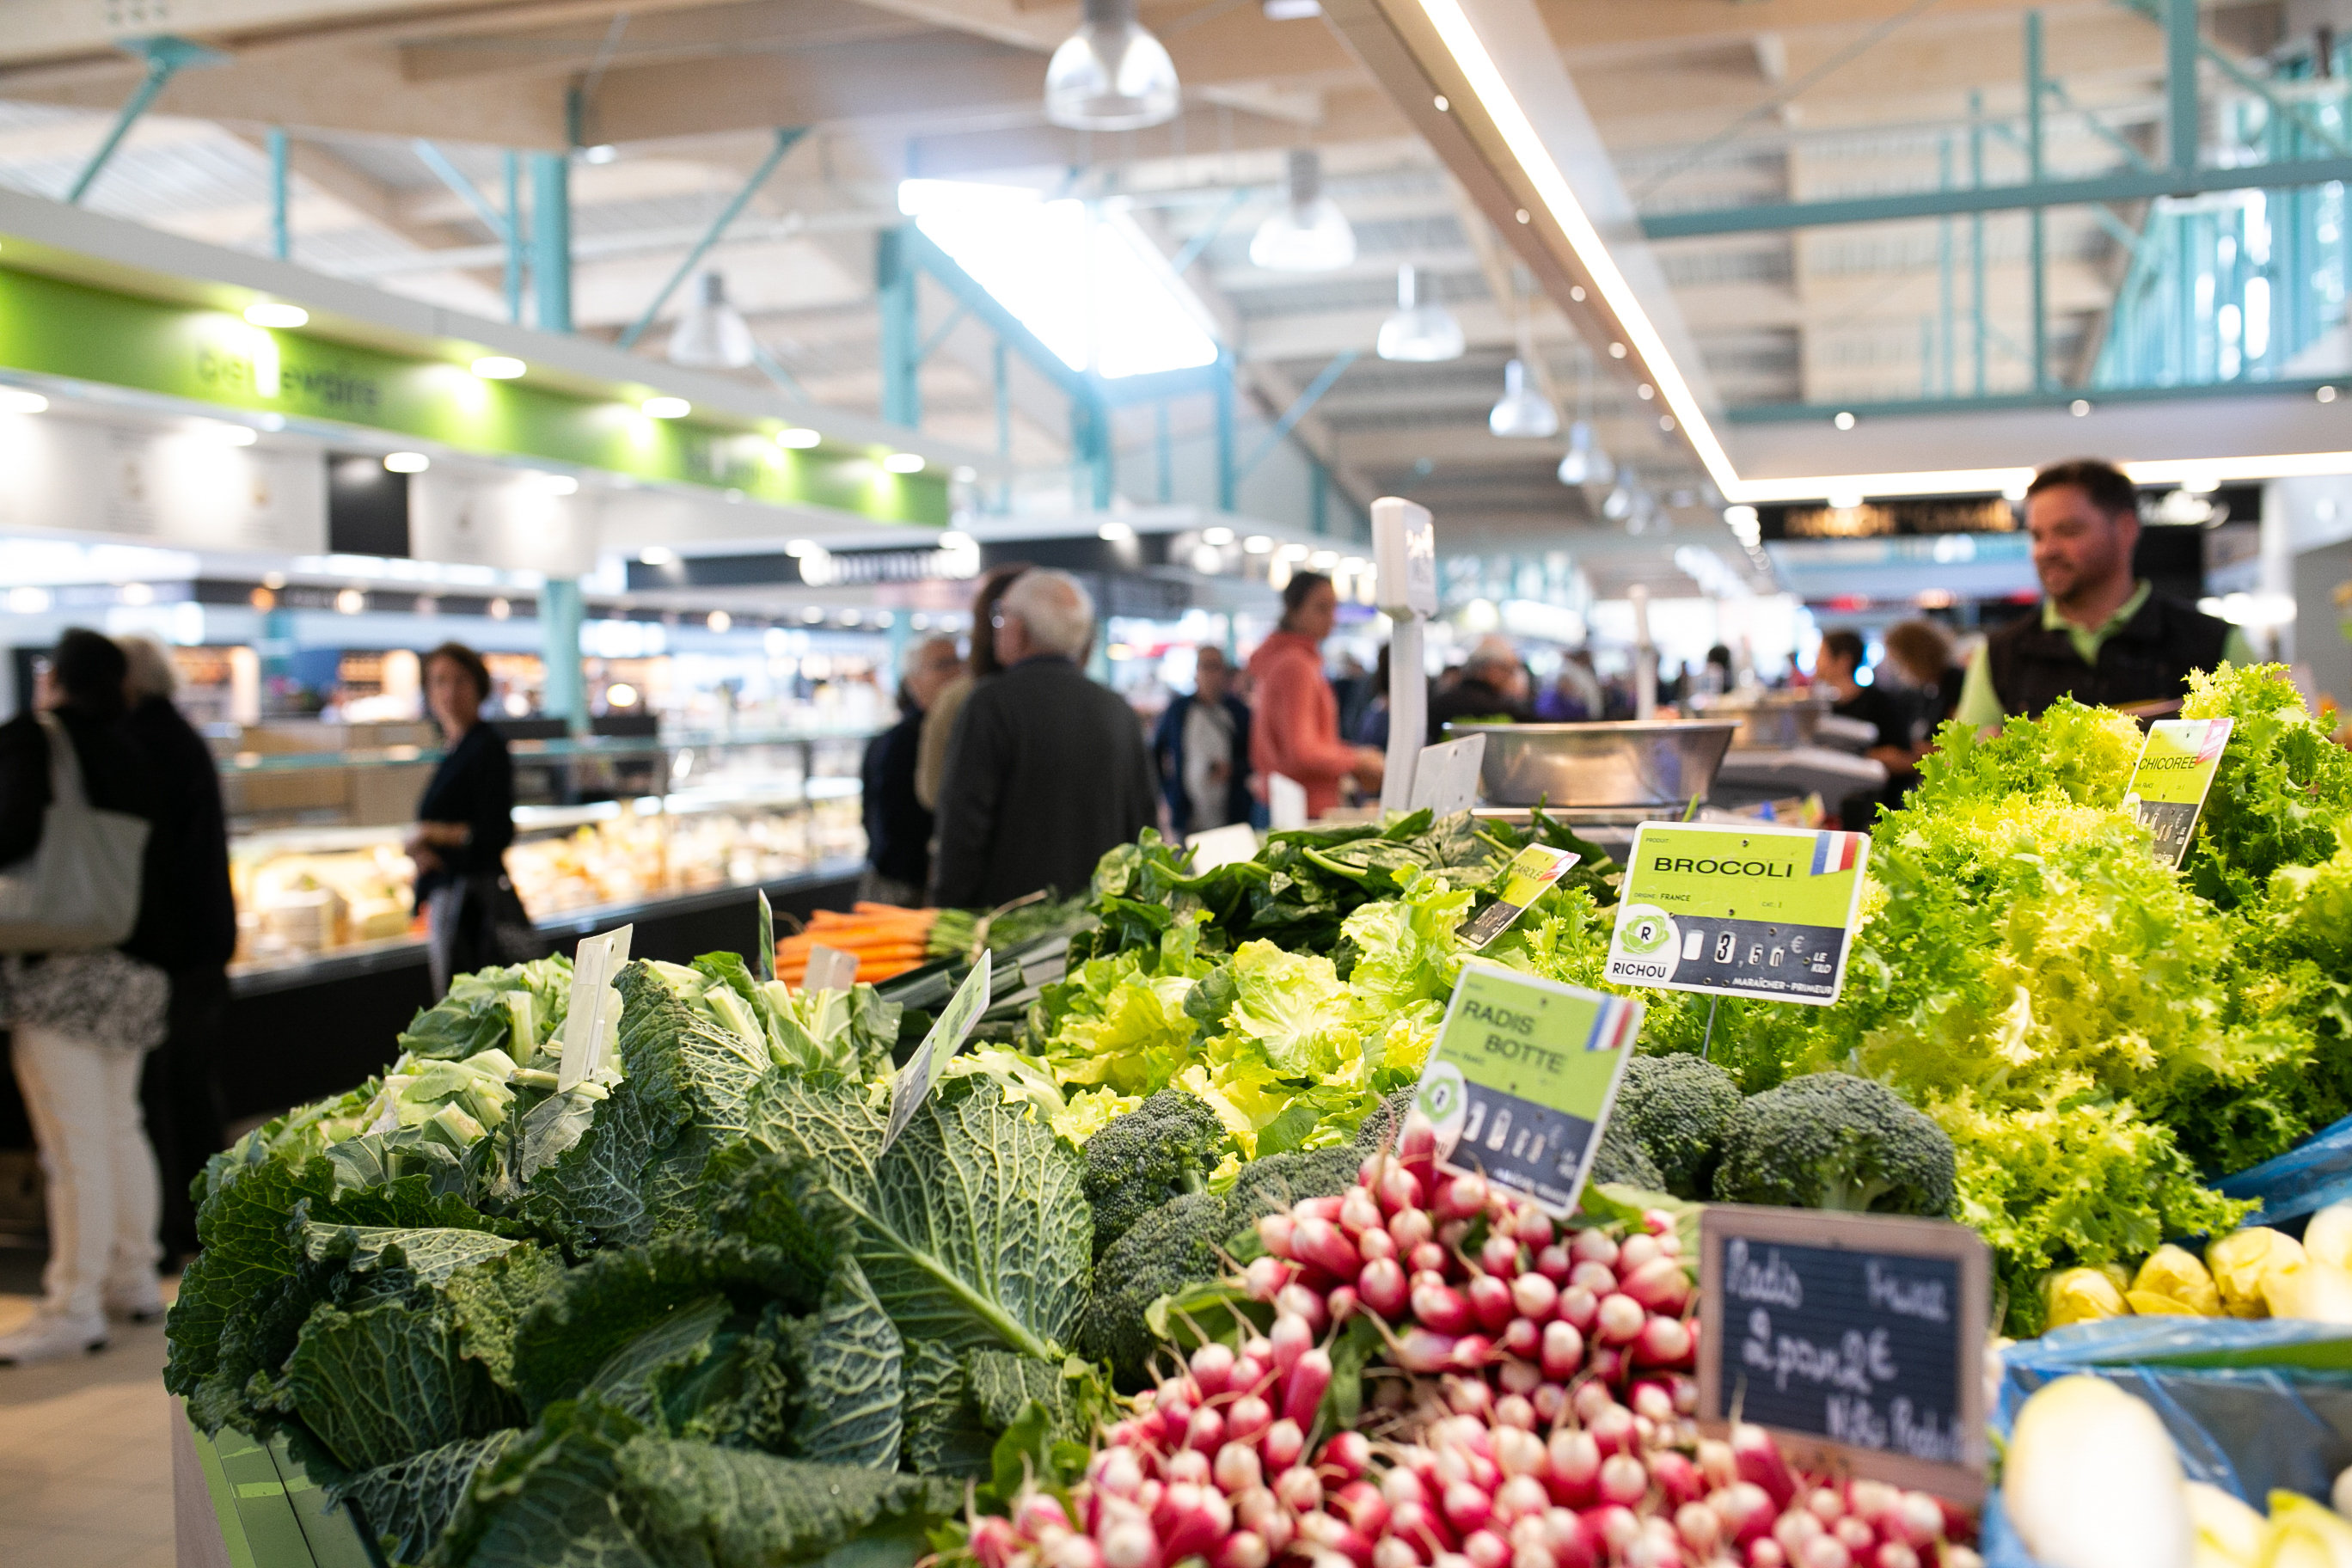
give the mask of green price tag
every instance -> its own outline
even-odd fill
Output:
[[[1416,1105],[1435,1127],[1443,1168],[1458,1173],[1481,1173],[1491,1182],[1519,1193],[1561,1218],[1572,1212],[1641,1023],[1644,1005],[1636,1000],[1574,988],[1484,963],[1465,963],[1421,1081]]]
[[[2177,868],[2182,862],[2235,721],[2223,719],[2189,721],[2158,721],[2151,723],[2122,804],[2152,833],[2157,858]]]
[[[1472,950],[1482,949],[1509,927],[1518,916],[1580,859],[1578,854],[1531,844],[1519,851],[1507,867],[1504,886],[1496,901],[1463,923],[1456,933]]]
[[[1868,857],[1867,835],[1738,825],[1652,825],[1638,826],[1604,974],[1617,984],[1822,1005],[1835,1002],[1842,984]]]

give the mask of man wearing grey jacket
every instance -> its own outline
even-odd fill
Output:
[[[1158,822],[1157,790],[1139,718],[1117,694],[1087,679],[1078,666],[1093,635],[1094,605],[1084,586],[1066,573],[1042,569],[1023,574],[1000,600],[992,627],[974,626],[973,636],[990,635],[1004,673],[976,687],[957,717],[940,795],[931,901],[943,907],[992,908],[1043,889],[1063,898],[1085,892],[1098,858]]]

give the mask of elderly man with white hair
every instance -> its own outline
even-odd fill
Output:
[[[1119,696],[1087,679],[1078,666],[1093,636],[1094,605],[1083,584],[1066,572],[1035,569],[1018,578],[998,604],[992,627],[974,626],[973,637],[990,636],[1003,673],[975,687],[956,719],[939,800],[932,897],[941,906],[990,908],[1042,889],[1065,897],[1085,891],[1100,856],[1158,821],[1157,791],[1139,720]]]
[[[1534,716],[1528,702],[1530,680],[1516,649],[1507,638],[1489,635],[1476,643],[1459,672],[1458,680],[1436,692],[1428,705],[1429,740],[1433,744],[1445,739],[1443,727],[1449,722],[1498,720],[1518,722],[1530,721]]]

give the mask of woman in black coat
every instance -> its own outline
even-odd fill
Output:
[[[532,955],[516,949],[517,939],[528,941],[528,921],[505,874],[501,857],[512,842],[513,767],[504,739],[479,713],[491,688],[487,666],[478,652],[452,642],[432,649],[422,661],[427,703],[449,746],[419,802],[417,823],[405,846],[416,868],[415,901],[428,912],[430,965],[435,997],[445,994],[454,975]]]

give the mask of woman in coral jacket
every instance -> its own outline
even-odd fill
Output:
[[[1337,700],[1323,669],[1320,645],[1330,634],[1336,619],[1337,594],[1329,578],[1311,572],[1294,574],[1283,591],[1284,615],[1278,629],[1255,649],[1247,665],[1252,682],[1251,760],[1260,791],[1272,773],[1285,774],[1305,787],[1310,820],[1338,805],[1341,780],[1352,774],[1364,788],[1379,785],[1384,755],[1374,748],[1347,744],[1339,737]]]

